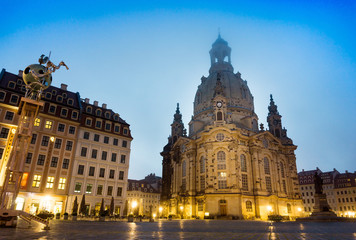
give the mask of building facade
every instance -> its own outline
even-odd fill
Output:
[[[52,86],[45,90],[41,100],[44,104],[35,121],[31,142],[25,161],[25,171],[22,178],[21,187],[17,200],[16,209],[23,210],[35,214],[42,210],[46,210],[55,213],[71,212],[71,208],[73,197],[85,194],[88,205],[88,212],[101,202],[102,196],[110,205],[111,197],[115,193],[115,203],[117,210],[122,212],[126,191],[131,137],[129,125],[111,110],[107,109],[105,104],[101,107],[96,106],[97,102],[92,103],[93,113],[87,113],[89,103],[88,99],[82,100],[79,94],[67,90],[67,85],[61,84],[60,88]],[[11,149],[13,139],[18,123],[18,106],[20,98],[24,96],[26,91],[21,72],[17,75],[9,73],[3,69],[0,74],[0,158],[0,179],[2,184],[4,180],[4,172]],[[97,149],[98,158],[83,157],[81,153],[84,146],[88,146],[88,155],[92,149]],[[112,186],[112,195],[108,194],[106,190],[100,195],[100,199],[96,197],[96,189],[100,184],[104,187]],[[99,155],[106,151],[108,160],[104,161],[100,159],[100,167],[105,169],[104,178],[99,173]],[[97,168],[93,176],[89,175],[89,170],[92,165]],[[113,161],[113,153],[117,153],[116,161]],[[87,191],[89,184],[92,184],[92,191]],[[100,141],[96,141],[95,134],[99,135]],[[92,119],[92,125],[87,124],[89,118]],[[82,188],[76,187],[77,183],[82,183]],[[121,195],[117,192],[121,186]],[[91,138],[85,138],[88,133]]]
[[[210,52],[211,65],[208,78],[203,76],[195,96],[194,105],[194,114],[189,124],[189,132],[187,136],[178,105],[171,128],[171,135],[161,154],[163,158],[162,181],[162,194],[161,201],[164,207],[163,214],[180,216],[184,218],[224,217],[246,219],[267,219],[267,215],[278,214],[293,218],[301,215],[302,206],[299,190],[296,165],[296,158],[294,152],[297,148],[286,134],[286,129],[282,127],[281,117],[271,96],[267,120],[269,129],[264,131],[263,125],[258,129],[258,117],[254,111],[253,97],[247,85],[247,81],[243,80],[239,72],[235,73],[231,63],[231,49],[226,41],[219,36],[214,43]]]
[[[152,217],[159,216],[160,212],[160,192],[150,184],[144,180],[132,180],[128,179],[127,196],[127,201],[126,206],[127,210],[127,214],[132,214],[135,216],[140,216],[150,217],[152,213]]]
[[[320,176],[323,181],[323,192],[326,196],[331,211],[335,212],[338,216],[347,217],[355,217],[356,211],[356,173],[351,173],[347,171],[345,173],[341,173],[334,169],[328,172],[322,172],[318,167],[316,170],[302,171],[298,173],[299,182],[300,190],[302,196],[304,208],[304,212],[306,216],[310,215],[313,211],[314,203],[314,196],[315,192],[314,185],[314,174],[316,173]]]

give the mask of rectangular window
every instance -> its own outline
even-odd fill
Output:
[[[52,105],[50,105],[48,112],[54,114],[55,114],[56,110],[56,106]]]
[[[65,130],[65,125],[61,123],[59,123],[58,126],[57,131],[60,132],[64,132]]]
[[[7,111],[5,115],[5,120],[7,120],[12,121],[14,116],[14,112],[8,111]]]
[[[41,175],[34,175],[32,186],[32,187],[37,188],[40,186]]]
[[[63,168],[64,169],[68,169],[69,167],[69,159],[64,158],[63,161],[62,169]]]
[[[0,101],[4,101],[6,93],[1,91],[0,94]]]
[[[63,117],[67,117],[68,111],[67,109],[63,108],[61,110],[61,116]]]
[[[0,148],[0,160],[2,158],[4,150],[4,148]]]
[[[97,120],[95,126],[97,128],[101,128],[102,124],[102,122]]]
[[[104,151],[102,153],[102,160],[106,160],[107,158],[107,153],[108,152]]]
[[[121,155],[121,159],[120,162],[124,164],[126,161],[126,155]]]
[[[271,177],[267,176],[266,175],[265,181],[266,179],[266,190],[271,193],[272,191]]]
[[[89,176],[94,176],[95,171],[95,167],[91,166],[90,165],[89,172]]]
[[[78,175],[83,175],[84,173],[84,165],[79,165],[78,168]]]
[[[87,118],[86,121],[86,126],[91,126],[92,124],[92,120],[89,118]]]
[[[63,190],[65,189],[66,178],[60,178],[59,182],[58,189]]]
[[[53,124],[53,121],[51,121],[47,120],[45,126],[46,129],[51,129]]]
[[[92,189],[93,185],[91,184],[87,184],[86,190],[86,194],[91,194],[92,193]]]
[[[182,191],[186,191],[186,179],[184,179],[186,178],[182,179],[182,187],[181,185]]]
[[[113,140],[113,145],[118,146],[118,140],[119,139],[115,138]]]
[[[42,139],[41,146],[48,146],[49,141],[49,137],[47,136],[43,136]]]
[[[109,178],[114,179],[115,171],[116,170],[110,169],[109,176]]]
[[[225,180],[218,180],[218,188],[221,189],[227,189],[227,181]]]
[[[54,177],[50,176],[47,178],[47,182],[46,187],[48,189],[52,189],[54,184]]]
[[[126,128],[123,129],[123,134],[126,135],[128,135],[128,129]]]
[[[69,126],[69,134],[75,134],[75,132],[76,128],[73,126]]]
[[[103,177],[104,179],[105,173],[105,169],[104,168],[100,168],[99,177]]]
[[[63,139],[56,138],[54,146],[54,148],[59,149],[61,148],[62,140]]]
[[[125,147],[126,149],[127,145],[127,141],[124,140],[122,143],[122,147]]]
[[[124,171],[120,171],[119,174],[119,180],[123,180],[124,178]]]
[[[40,154],[38,157],[37,165],[39,165],[43,166],[45,161],[45,157],[47,156],[43,155]]]
[[[114,130],[115,133],[119,133],[120,131],[120,126],[119,125],[115,125]]]
[[[96,134],[94,136],[94,141],[99,142],[100,140],[100,135]]]
[[[30,164],[32,160],[33,153],[29,152],[28,152],[25,163]]]
[[[102,195],[103,185],[98,185],[97,190],[97,195]]]
[[[16,95],[11,95],[10,102],[10,103],[15,104],[17,104],[19,97]]]
[[[81,192],[81,188],[82,184],[83,183],[77,182],[76,181],[75,188],[74,192],[76,193],[80,193]]]
[[[118,187],[117,190],[117,196],[120,197],[122,196],[122,187]]]
[[[116,153],[112,153],[111,161],[114,162],[116,162],[117,154]]]
[[[78,112],[76,111],[72,111],[72,119],[77,120],[78,118]]]
[[[108,186],[107,196],[108,194],[108,196],[112,196],[112,194],[113,186]]]
[[[105,130],[110,131],[111,129],[111,123],[106,123],[105,126]]]
[[[241,175],[242,177],[242,190],[247,191],[248,191],[248,178],[247,174],[243,174]]]
[[[81,150],[81,155],[82,157],[86,157],[87,153],[87,148],[86,147],[82,147]]]
[[[71,141],[67,141],[66,145],[66,149],[67,151],[71,151],[73,146],[73,142]]]
[[[1,129],[0,135],[0,139],[1,138],[7,139],[9,133],[9,129],[4,127]]]
[[[205,177],[206,176],[202,175],[200,177],[200,189],[201,191],[205,190]]]
[[[287,193],[286,185],[286,181],[284,180],[282,180],[282,184],[283,192],[286,193]],[[311,192],[311,194],[312,194],[312,193]]]
[[[36,127],[40,126],[40,121],[42,121],[38,118],[36,118],[34,123],[34,127],[35,125]]]
[[[92,151],[91,158],[96,159],[97,157],[97,150],[96,149],[92,149]]]
[[[90,133],[88,132],[84,132],[83,138],[87,140],[90,138]]]
[[[37,139],[37,134],[32,134],[31,143],[31,144],[35,144]]]
[[[109,137],[105,136],[104,139],[104,143],[108,144],[109,142]]]
[[[58,161],[58,157],[52,157],[52,158],[50,166],[53,167],[57,167]]]

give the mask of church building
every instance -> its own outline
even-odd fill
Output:
[[[269,215],[281,215],[291,219],[302,215],[302,203],[299,191],[295,152],[297,147],[287,135],[286,129],[282,127],[281,116],[271,95],[268,115],[267,119],[268,129],[264,130],[263,123],[258,128],[258,117],[254,110],[254,100],[246,81],[242,79],[239,72],[235,73],[231,61],[231,49],[226,41],[219,35],[218,39],[214,42],[210,51],[211,66],[208,77],[202,77],[194,99],[194,114],[189,124],[189,132],[187,136],[178,104],[171,128],[171,135],[161,154],[163,158],[161,203],[163,207],[163,215],[172,215],[183,218],[196,218],[267,219]]]

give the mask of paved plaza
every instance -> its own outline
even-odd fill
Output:
[[[0,228],[0,239],[252,239],[257,239],[261,240],[270,239],[280,239],[293,240],[297,239],[308,240],[319,240],[324,239],[341,240],[356,239],[356,222],[346,222],[308,223],[286,222],[274,223],[259,221],[243,221],[233,220],[229,221],[221,220],[177,220],[169,221],[165,220],[153,222],[138,222],[130,223],[122,221],[118,222],[75,221],[52,220],[50,224],[51,229],[47,231],[42,230],[43,225],[33,223],[31,228],[24,222],[20,220],[17,228]]]

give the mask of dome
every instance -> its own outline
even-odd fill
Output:
[[[217,93],[217,87],[219,87],[219,93],[226,104],[226,123],[233,123],[240,127],[242,127],[256,131],[257,121],[257,116],[254,112],[254,103],[253,98],[246,81],[241,78],[241,74],[239,72],[235,73],[231,63],[231,49],[226,41],[219,35],[218,39],[214,42],[210,51],[211,65],[209,72],[209,77],[201,77],[201,83],[198,87],[194,101],[194,115],[192,119],[192,127],[190,131],[190,135],[198,131],[202,130],[204,126],[215,123],[213,115],[214,109],[214,99]]]

